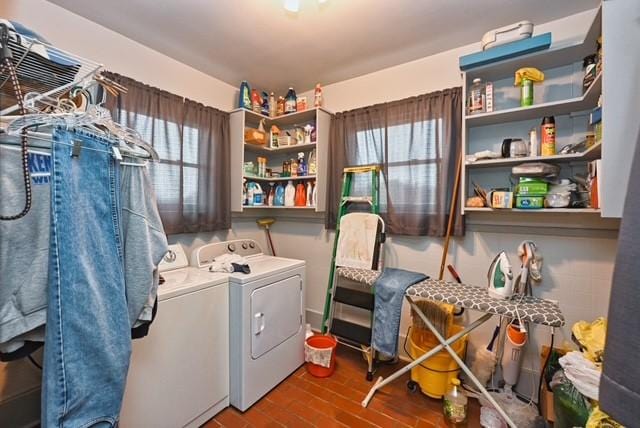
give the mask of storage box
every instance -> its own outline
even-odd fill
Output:
[[[508,209],[512,208],[513,204],[513,192],[507,191],[492,191],[491,194],[491,207],[499,209]]]
[[[539,209],[544,208],[544,197],[542,194],[541,196],[523,195],[518,194],[516,197],[516,208],[523,209]]]
[[[544,181],[535,179],[528,179],[520,179],[519,183],[516,188],[516,192],[520,195],[543,196],[547,194],[548,190],[548,183]]]
[[[294,137],[290,136],[281,136],[279,137],[278,138],[278,146],[281,147],[285,146],[296,145],[297,141]]]

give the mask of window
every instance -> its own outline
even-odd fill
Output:
[[[343,168],[349,166],[377,164],[382,167],[380,189],[381,212],[391,233],[413,235],[443,235],[446,226],[456,160],[460,149],[461,104],[460,100],[461,94],[460,88],[435,93],[337,114],[332,123],[332,136],[330,144],[330,166],[332,173],[329,189],[329,208],[326,221],[329,227],[334,226]],[[359,176],[355,181],[353,194],[370,194],[369,177]]]

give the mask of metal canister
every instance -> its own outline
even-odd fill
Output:
[[[541,156],[552,156],[556,154],[556,129],[555,120],[553,116],[547,116],[543,118],[541,128]]]
[[[521,96],[520,103],[521,107],[525,107],[533,105],[533,81],[524,77],[521,82]]]

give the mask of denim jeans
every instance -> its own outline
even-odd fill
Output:
[[[49,287],[42,396],[42,427],[112,427],[116,425],[122,402],[131,349],[130,329],[124,281],[120,224],[119,169],[112,154],[112,142],[86,131],[71,131],[59,128],[54,131],[52,182],[51,237],[49,268]]]

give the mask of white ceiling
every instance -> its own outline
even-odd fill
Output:
[[[301,0],[301,11],[296,15],[285,12],[282,0],[90,0],[48,0],[219,79],[236,86],[245,78],[254,87],[281,92],[291,84],[300,92],[312,88],[318,81],[326,85],[478,41],[487,30],[526,19],[538,24],[596,7],[600,0],[329,0],[321,6],[316,0]]]

